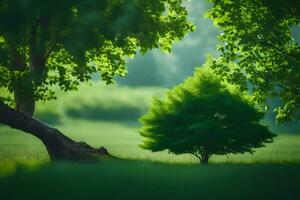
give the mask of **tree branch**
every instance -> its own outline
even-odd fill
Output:
[[[187,153],[191,154],[195,156],[202,162],[202,157],[196,153],[192,152],[189,152]]]
[[[59,131],[55,129],[52,129],[42,122],[34,118],[30,115],[13,109],[8,106],[2,102],[0,100],[0,123],[10,126],[12,128],[24,131],[25,132],[32,134],[41,139],[43,139],[43,134],[40,133],[44,132]]]
[[[47,60],[50,55],[55,49],[57,46],[57,44],[55,43],[52,48],[51,47],[47,53],[46,53],[44,57],[45,61],[47,61]]]

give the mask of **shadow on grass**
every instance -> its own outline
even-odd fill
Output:
[[[15,175],[0,179],[1,199],[47,199],[107,199],[111,200],[116,199],[164,199],[180,200],[191,199],[239,199],[237,200],[246,199],[299,199],[300,183],[300,165],[259,165],[223,164],[203,166],[195,165],[178,165],[162,164],[145,161],[105,161],[101,163],[91,163],[87,164],[77,163],[58,163],[46,165],[34,171],[30,171],[23,169],[19,170]]]
[[[98,105],[88,105],[83,104],[78,108],[67,108],[66,111],[67,116],[71,117],[72,118],[78,118],[92,120],[97,120],[118,121],[126,121],[130,120],[137,119],[143,114],[142,110],[136,107],[128,105],[119,106],[111,107],[102,107]]]

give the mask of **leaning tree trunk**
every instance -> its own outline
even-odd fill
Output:
[[[102,158],[111,156],[108,152],[104,147],[97,149],[92,147],[85,143],[81,142],[76,142],[61,133],[59,130],[52,128],[38,120],[34,118],[30,115],[13,109],[4,104],[5,103],[0,102],[0,123],[5,124],[11,127],[31,134],[35,136],[41,140],[46,147],[47,150],[52,161],[53,160],[97,160]]]

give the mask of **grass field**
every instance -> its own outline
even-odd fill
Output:
[[[105,146],[114,155],[124,158],[133,159],[150,160],[171,163],[185,163],[189,164],[198,162],[199,161],[192,156],[188,155],[174,155],[163,152],[154,153],[140,149],[138,145],[141,143],[142,139],[137,131],[139,126],[134,122],[127,121],[122,123],[118,122],[102,121],[93,121],[74,119],[76,120],[69,120],[64,122],[64,124],[56,125],[65,134],[78,141],[84,141],[95,147]],[[214,156],[210,159],[212,163],[219,163],[223,162],[230,163],[300,163],[300,135],[281,134],[275,138],[274,143],[269,144],[264,148],[258,148],[254,154],[242,154],[223,156]],[[0,127],[0,163],[10,163],[31,161],[34,162],[41,162],[48,161],[47,153],[41,142],[32,136],[21,132],[4,127]]]
[[[204,166],[169,165],[157,163],[141,161],[108,161],[98,164],[58,163],[51,165],[47,165],[35,171],[30,171],[21,169],[13,176],[0,180],[1,199],[42,199],[46,200],[55,199],[103,199],[107,200],[116,199],[132,200],[139,199],[163,199],[181,200],[190,199],[242,200],[247,199],[251,200],[264,199],[276,200],[299,199],[300,183],[299,165],[274,165],[258,164],[254,165],[228,164],[223,164]]]
[[[38,105],[37,116],[41,118],[75,140],[84,141],[95,147],[104,146],[115,156],[128,159],[125,161],[104,161],[100,163],[90,163],[86,164],[74,163],[62,163],[50,164],[46,150],[39,140],[30,135],[0,125],[0,199],[132,199],[298,199],[300,191],[300,134],[289,134],[281,133],[275,138],[274,143],[269,144],[264,148],[257,149],[253,155],[249,154],[221,156],[212,156],[209,166],[200,166],[197,159],[189,155],[172,155],[167,152],[152,153],[139,148],[142,139],[138,133],[139,125],[137,118],[145,112],[153,95],[161,95],[164,90],[157,88],[137,88],[133,89],[127,88],[116,89],[112,88],[105,89],[100,85],[98,93],[86,86],[79,92],[65,96],[61,94],[61,102],[55,101]],[[112,110],[113,105],[117,105],[118,109]],[[110,112],[115,114],[105,118]],[[122,98],[118,98],[121,93]]]

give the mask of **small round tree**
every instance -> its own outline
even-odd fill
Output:
[[[267,127],[260,124],[259,121],[263,118],[264,113],[253,107],[249,98],[246,94],[242,93],[236,88],[220,81],[220,79],[212,74],[209,68],[205,67],[196,70],[194,76],[189,78],[182,84],[169,91],[164,99],[154,99],[152,106],[149,112],[140,119],[143,125],[140,133],[145,139],[141,147],[155,152],[165,150],[175,154],[189,153],[194,155],[200,159],[201,163],[207,163],[212,154],[224,155],[230,153],[236,154],[237,153],[253,152],[253,148],[262,147],[266,143],[272,142],[274,134],[269,131]]]

